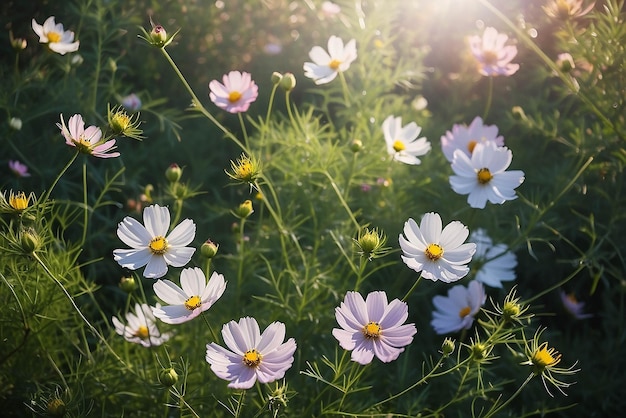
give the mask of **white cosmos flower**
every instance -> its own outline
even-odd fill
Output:
[[[171,333],[165,333],[161,334],[156,325],[156,320],[149,305],[136,303],[134,312],[127,312],[126,317],[127,325],[125,325],[116,317],[111,318],[117,334],[121,335],[129,342],[140,344],[145,347],[158,346],[165,342],[171,337]]]
[[[499,147],[493,142],[477,143],[470,158],[462,150],[455,150],[451,167],[455,174],[449,178],[452,189],[457,193],[468,196],[468,204],[474,208],[484,208],[487,201],[496,204],[501,204],[508,200],[517,199],[514,189],[524,182],[524,172],[520,170],[506,171],[512,160],[512,153],[507,147]]]
[[[278,322],[273,322],[261,333],[257,321],[250,317],[244,317],[237,322],[231,321],[223,326],[222,331],[224,342],[229,349],[224,348],[214,343],[206,344],[206,360],[210,365],[212,371],[220,378],[229,381],[228,387],[239,389],[250,389],[258,379],[259,383],[269,383],[284,377],[285,372],[290,368],[294,360],[293,355],[296,349],[296,342],[292,337],[283,343],[286,333],[285,324]]]
[[[412,165],[417,165],[421,163],[420,159],[416,156],[422,156],[430,151],[431,145],[425,137],[418,138],[421,128],[415,122],[411,122],[403,127],[401,117],[388,116],[383,122],[382,127],[387,147],[388,152],[395,160]]]
[[[401,258],[407,266],[416,271],[421,273],[424,278],[435,281],[440,280],[447,283],[456,281],[464,277],[469,271],[468,264],[476,250],[476,243],[464,243],[469,234],[467,227],[458,221],[450,222],[442,231],[442,223],[439,213],[425,213],[419,225],[410,217],[404,224],[404,236],[400,234],[399,241],[403,254]]]
[[[63,25],[60,23],[55,23],[55,16],[51,16],[40,26],[33,18],[31,24],[34,31],[39,37],[39,43],[47,43],[49,48],[53,51],[64,56],[67,52],[74,52],[78,50],[79,46],[79,41],[74,41],[74,32],[70,31],[65,31]]]
[[[448,297],[438,296],[433,297],[433,303],[436,309],[433,313],[432,325],[437,334],[447,334],[470,328],[473,322],[474,317],[479,311],[481,307],[485,302],[486,296],[483,285],[479,282],[474,280],[470,282],[467,288],[462,285],[457,285],[448,290]]]
[[[498,127],[495,125],[483,125],[482,117],[476,116],[469,126],[458,124],[454,124],[451,131],[446,131],[445,135],[441,136],[441,145],[443,153],[448,161],[452,163],[454,151],[459,148],[469,157],[472,153],[477,143],[490,142],[495,142],[497,146],[504,146],[504,141],[503,137],[498,135]]]
[[[479,228],[471,233],[469,241],[476,243],[477,247],[476,252],[473,257],[473,261],[478,263],[479,266],[474,279],[491,287],[502,288],[502,282],[515,280],[516,276],[515,271],[517,264],[517,259],[515,254],[511,252],[505,244],[498,244],[494,245],[493,242],[484,229]]]
[[[170,224],[170,214],[168,208],[157,205],[152,205],[144,209],[143,215],[144,225],[131,217],[126,217],[118,224],[117,236],[132,249],[114,249],[114,258],[122,267],[135,270],[146,265],[143,275],[148,278],[158,278],[167,274],[168,266],[181,267],[188,263],[196,249],[191,247],[185,247],[194,239],[196,227],[194,222],[186,218],[167,235]]]
[[[171,324],[177,324],[189,321],[208,309],[221,297],[225,290],[226,284],[223,275],[213,272],[210,279],[207,284],[206,278],[202,270],[196,267],[183,269],[180,276],[181,288],[168,280],[159,280],[153,284],[155,295],[170,306],[157,307],[153,309],[154,316],[166,323]]]
[[[319,46],[313,47],[309,53],[309,57],[314,62],[305,62],[303,68],[305,72],[305,76],[314,80],[315,84],[319,85],[328,83],[337,77],[337,73],[346,71],[352,62],[357,58],[356,43],[355,39],[350,40],[345,46],[342,39],[334,35],[329,38],[328,45],[328,52]]]

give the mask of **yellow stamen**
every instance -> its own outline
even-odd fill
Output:
[[[167,241],[164,237],[160,236],[157,236],[152,239],[149,244],[149,247],[153,254],[160,255],[164,254],[166,251],[168,246]]]
[[[561,356],[554,348],[548,348],[548,344],[549,343],[545,342],[540,345],[533,355],[532,358],[532,363],[537,366],[542,368],[554,366],[560,362]]]
[[[498,59],[498,55],[493,51],[483,51],[483,60],[486,65],[493,65],[497,64]]]
[[[474,152],[473,151],[477,143],[477,141],[476,140],[472,140],[468,143],[467,147],[470,154]]]
[[[393,144],[393,148],[396,152],[400,152],[404,150],[406,148],[405,144],[401,141],[400,140],[396,140]]]
[[[444,251],[443,247],[438,244],[429,244],[425,251],[425,255],[432,261],[435,261],[439,259],[443,256]]]
[[[374,339],[379,338],[382,333],[382,330],[380,326],[377,322],[370,322],[365,326],[364,326],[362,331],[366,338],[370,339]]]
[[[331,69],[337,71],[340,65],[341,65],[341,61],[334,59],[328,64]]]
[[[260,363],[262,359],[262,357],[259,352],[255,349],[250,350],[246,351],[243,357],[243,362],[249,367],[257,367]]]
[[[29,199],[25,194],[24,192],[20,192],[15,195],[12,192],[9,197],[9,205],[14,209],[18,211],[22,211],[26,209],[27,208],[29,203]]]
[[[488,168],[481,168],[477,173],[478,182],[481,184],[486,184],[490,182],[493,177]]]
[[[54,32],[51,32],[47,33],[47,36],[49,43],[55,43],[60,41],[62,37],[62,35],[58,33]]]
[[[200,307],[202,303],[201,300],[199,296],[192,296],[186,300],[184,304],[186,308],[187,309],[191,311],[195,309]]]
[[[472,309],[468,306],[467,306],[463,308],[459,311],[459,316],[462,318],[464,318],[470,314],[471,310]]]
[[[236,91],[231,91],[228,97],[228,99],[230,103],[234,103],[241,99],[242,95],[240,92]]]
[[[133,335],[142,339],[147,339],[149,336],[149,331],[147,327],[143,325],[141,325]]]

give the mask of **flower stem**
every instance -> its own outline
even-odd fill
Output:
[[[485,121],[489,113],[490,109],[492,103],[494,78],[493,76],[489,76],[487,101],[485,107],[482,118],[484,122],[484,119]]]
[[[407,299],[417,287],[422,278],[422,274],[420,272],[420,274],[413,285],[401,300],[401,301],[406,302]]]
[[[49,198],[52,191],[55,187],[60,179],[69,168],[75,160],[77,157],[80,151],[76,151],[74,155],[57,176],[46,193],[43,199],[41,199],[41,202],[46,202]]]
[[[242,132],[244,139],[244,143],[247,149],[249,146],[248,136],[244,120],[241,112],[240,111],[237,115],[241,126]]]
[[[505,407],[515,398],[520,394],[523,389],[530,381],[535,375],[532,372],[517,390],[514,394],[502,404],[495,408],[495,404],[486,414],[483,418],[487,418],[493,416],[499,412]]]

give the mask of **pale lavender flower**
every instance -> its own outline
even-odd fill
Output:
[[[346,293],[344,300],[339,307],[335,308],[336,319],[341,328],[336,328],[331,331],[343,349],[352,351],[351,356],[352,360],[363,365],[370,363],[374,356],[386,363],[395,360],[404,351],[404,347],[411,343],[417,330],[414,324],[403,324],[408,317],[408,307],[406,303],[396,299],[388,303],[386,294],[383,290],[369,293],[365,301],[359,292],[350,291]]]
[[[342,39],[334,35],[329,38],[328,45],[328,52],[319,46],[313,47],[309,53],[309,57],[314,62],[305,62],[303,68],[305,72],[305,76],[312,79],[318,85],[328,83],[336,78],[337,74],[341,72],[345,72],[353,61],[357,59],[356,43],[355,39],[350,40],[345,46]]]
[[[153,315],[166,323],[171,324],[179,324],[191,320],[210,308],[224,293],[226,286],[223,275],[213,272],[207,284],[206,278],[202,270],[196,267],[182,270],[180,277],[181,287],[168,280],[159,280],[153,284],[155,295],[170,306],[158,306],[153,309]]]
[[[28,168],[29,167],[17,160],[9,160],[8,165],[10,170],[18,177],[29,177],[32,175],[28,172]]]
[[[498,136],[498,127],[494,125],[483,125],[482,117],[476,116],[469,126],[462,124],[454,124],[451,131],[446,131],[445,135],[441,136],[441,144],[442,150],[447,160],[452,162],[454,152],[457,148],[462,151],[469,157],[470,157],[477,143],[492,142],[499,146],[504,146],[504,140],[502,136]]]
[[[122,106],[128,110],[132,111],[136,111],[140,109],[142,105],[142,102],[138,95],[134,93],[132,93],[122,98],[121,102]]]
[[[479,64],[479,73],[485,76],[498,76],[500,75],[509,76],[515,73],[519,68],[519,64],[510,63],[517,54],[517,47],[513,45],[505,45],[508,39],[507,34],[498,33],[496,29],[492,27],[487,27],[484,31],[482,37],[477,35],[469,37],[469,45],[472,53]]]
[[[470,328],[472,326],[474,318],[484,304],[486,299],[486,295],[482,283],[475,280],[470,282],[467,288],[462,285],[456,285],[449,289],[446,297],[438,295],[433,298],[433,303],[436,309],[433,313],[433,317],[431,324],[437,334],[447,334]]]
[[[324,1],[321,6],[321,9],[322,13],[325,17],[330,18],[334,17],[340,13],[341,13],[341,7],[337,4],[330,1]]]
[[[515,254],[509,250],[505,244],[498,244],[494,245],[492,239],[489,237],[484,229],[480,228],[471,233],[469,241],[476,243],[477,247],[473,259],[479,266],[474,279],[491,287],[502,288],[502,282],[515,280],[516,276],[515,271],[517,264],[517,259]]]
[[[512,153],[507,147],[499,147],[493,142],[477,143],[470,158],[461,150],[455,150],[451,167],[455,174],[449,180],[452,188],[457,194],[468,195],[468,204],[474,208],[484,208],[487,201],[497,205],[517,198],[514,190],[524,182],[524,172],[520,170],[506,171],[512,160]]]
[[[251,75],[246,72],[232,71],[223,76],[223,84],[216,80],[212,80],[209,84],[210,92],[210,99],[219,107],[231,113],[238,113],[247,111],[250,105],[257,99],[258,93],[258,87],[255,82],[251,80]]]
[[[171,333],[160,333],[156,325],[156,320],[149,305],[136,303],[134,312],[127,312],[126,317],[127,325],[125,325],[116,317],[112,317],[112,321],[115,328],[116,333],[122,336],[129,342],[140,344],[145,347],[158,346],[165,342],[171,337]]]
[[[59,54],[63,55],[69,52],[74,52],[78,50],[79,46],[79,41],[74,41],[74,32],[70,31],[65,31],[63,25],[60,23],[55,23],[55,16],[51,16],[40,26],[33,18],[31,24],[34,31],[39,37],[39,42],[48,44],[48,47],[53,51]]]
[[[257,380],[261,383],[269,383],[284,377],[285,372],[290,368],[294,360],[293,355],[296,349],[296,342],[292,337],[283,343],[286,331],[284,323],[278,322],[273,322],[261,333],[257,321],[250,317],[244,317],[237,322],[231,321],[223,326],[222,331],[224,342],[229,349],[224,348],[214,343],[206,344],[206,360],[210,365],[211,369],[219,378],[229,381],[228,387],[239,389],[250,389]]]
[[[102,132],[97,126],[90,126],[85,129],[85,124],[81,115],[76,114],[69,118],[67,127],[64,121],[62,113],[61,115],[61,124],[57,123],[57,126],[66,140],[67,145],[77,148],[80,152],[102,158],[108,158],[117,157],[121,154],[118,152],[112,152],[116,147],[114,138],[108,141],[102,142]]]
[[[117,249],[113,252],[115,261],[123,267],[135,270],[146,265],[143,275],[148,278],[158,278],[167,274],[168,266],[181,267],[188,263],[196,249],[188,246],[195,237],[196,225],[191,219],[185,219],[168,234],[170,223],[170,214],[168,208],[157,205],[151,205],[143,210],[143,218],[145,226],[131,217],[126,217],[118,224],[117,235],[122,241],[132,249]]]
[[[567,312],[577,319],[584,319],[592,317],[593,315],[584,313],[585,303],[578,301],[573,293],[567,293],[561,290],[559,293],[561,301],[563,305]]]

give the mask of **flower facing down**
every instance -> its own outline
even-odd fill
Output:
[[[258,379],[259,383],[269,383],[282,378],[287,370],[291,367],[294,359],[293,355],[296,349],[296,342],[292,337],[283,343],[286,331],[284,323],[272,322],[261,335],[257,321],[253,318],[245,317],[236,322],[231,321],[223,326],[222,331],[224,342],[229,349],[224,348],[214,343],[207,344],[206,360],[210,365],[212,371],[220,378],[229,381],[229,387],[237,389],[250,389]]]
[[[476,243],[477,247],[473,260],[479,265],[474,279],[480,282],[491,287],[502,288],[502,282],[515,280],[516,276],[514,270],[517,265],[517,258],[515,254],[509,251],[508,247],[504,244],[498,244],[494,245],[493,242],[484,229],[479,228],[470,235],[469,241]]]
[[[255,101],[258,95],[258,87],[255,82],[251,80],[251,75],[246,72],[232,71],[228,74],[223,76],[223,84],[216,80],[212,80],[209,84],[210,92],[210,99],[219,107],[231,113],[238,113],[247,111],[251,103]]]
[[[452,163],[454,151],[458,149],[462,151],[470,158],[477,143],[493,142],[498,146],[504,146],[504,140],[502,136],[498,136],[498,127],[494,125],[483,125],[483,118],[476,116],[469,126],[458,124],[453,125],[452,131],[447,131],[445,135],[441,136],[441,145],[443,153],[448,161]]]
[[[442,231],[442,222],[438,213],[425,213],[419,225],[410,217],[404,224],[404,234],[398,237],[403,254],[402,259],[409,268],[421,273],[424,278],[435,281],[440,280],[447,283],[454,282],[466,276],[469,271],[468,264],[476,250],[476,243],[464,243],[469,234],[467,227],[458,221],[450,222]]]
[[[305,62],[303,68],[305,72],[305,76],[312,79],[318,85],[325,84],[335,79],[338,73],[346,71],[352,62],[357,59],[356,43],[355,39],[350,40],[345,46],[342,39],[334,35],[329,38],[328,45],[328,52],[319,46],[313,47],[309,53],[310,59],[314,62]]]
[[[576,319],[584,319],[592,317],[593,315],[584,313],[585,303],[578,301],[573,293],[567,293],[561,290],[559,293],[561,301],[566,311]]]
[[[386,293],[382,291],[370,292],[365,300],[358,292],[351,291],[346,293],[344,300],[335,310],[335,317],[341,328],[335,328],[332,332],[342,348],[352,351],[351,356],[352,360],[362,365],[369,364],[375,355],[381,361],[386,363],[395,360],[404,351],[404,347],[411,343],[417,330],[414,324],[403,324],[408,317],[408,307],[406,303],[396,299],[388,303]]]
[[[56,123],[66,141],[67,145],[77,148],[80,152],[102,158],[108,158],[117,157],[121,154],[118,152],[112,152],[116,147],[114,138],[108,141],[102,142],[102,133],[100,129],[95,126],[90,126],[85,129],[85,124],[80,114],[76,114],[69,118],[67,127],[61,114],[61,124]]]
[[[517,54],[517,47],[513,45],[505,45],[508,39],[508,35],[499,33],[492,27],[487,27],[484,31],[482,37],[477,35],[469,37],[469,44],[471,51],[479,65],[479,73],[485,76],[498,76],[500,75],[509,76],[515,73],[519,68],[519,64],[515,64],[510,62]]]
[[[125,325],[116,317],[112,317],[112,321],[115,328],[116,333],[122,336],[129,342],[140,344],[145,347],[158,346],[167,341],[172,334],[166,333],[161,334],[156,325],[156,320],[149,305],[136,303],[134,312],[127,312],[126,317],[127,325]]]
[[[74,41],[74,32],[70,31],[65,31],[63,25],[60,23],[55,23],[55,16],[51,16],[40,26],[33,18],[31,23],[34,31],[39,37],[39,42],[48,44],[48,47],[53,51],[64,56],[67,52],[74,52],[78,50],[79,46],[79,41]]]
[[[208,309],[221,297],[225,290],[226,286],[223,275],[213,272],[208,284],[202,270],[196,267],[182,270],[180,278],[181,288],[168,280],[159,280],[153,284],[155,295],[170,306],[158,306],[153,309],[154,316],[166,323],[171,324],[177,324],[189,321]]]
[[[479,282],[475,280],[470,282],[467,288],[462,285],[457,285],[448,290],[447,297],[438,295],[433,298],[433,303],[436,309],[433,313],[432,325],[437,334],[447,334],[470,328],[471,327],[475,316],[486,301],[486,296],[483,285]]]
[[[508,200],[513,200],[517,198],[514,189],[524,182],[524,172],[520,170],[506,171],[512,160],[512,153],[507,147],[497,147],[496,143],[489,142],[477,144],[470,158],[460,150],[454,151],[454,156],[451,166],[455,174],[449,180],[452,188],[457,194],[468,195],[468,204],[474,208],[484,208],[487,201],[496,204],[501,204]]]
[[[383,122],[382,127],[389,155],[393,156],[394,160],[402,162],[406,164],[417,165],[422,162],[416,157],[424,155],[430,151],[431,145],[425,137],[417,138],[421,129],[415,122],[411,122],[403,127],[401,117],[388,116]]]
[[[13,161],[14,160],[9,160],[8,164],[9,168],[13,173],[16,176],[21,178],[25,177],[29,177],[32,175],[28,172],[28,168],[29,167],[17,160]]]
[[[144,225],[131,217],[126,217],[118,224],[117,235],[122,241],[132,249],[114,249],[114,258],[122,267],[135,270],[146,265],[143,275],[148,278],[158,278],[164,276],[167,272],[169,264],[175,267],[182,267],[190,261],[195,249],[187,246],[195,238],[196,225],[191,219],[185,219],[167,235],[170,224],[170,214],[168,208],[157,205],[152,205],[144,209],[143,215]]]

